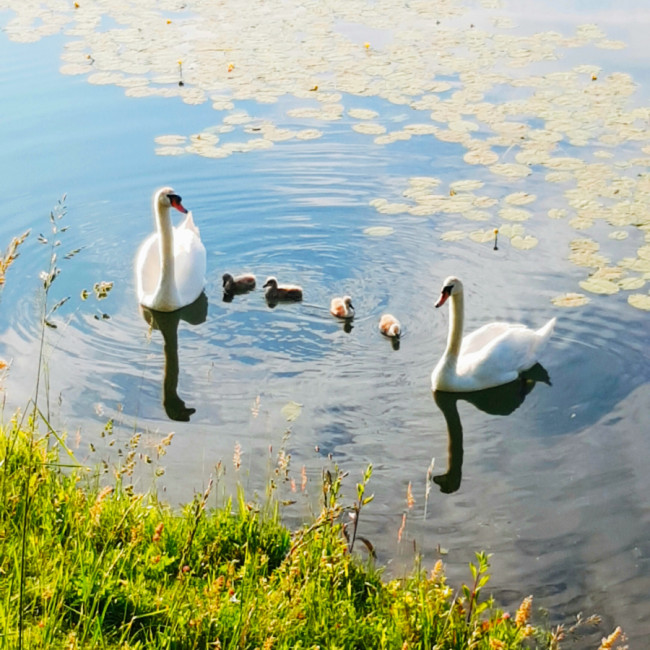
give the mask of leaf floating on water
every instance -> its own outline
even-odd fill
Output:
[[[177,135],[162,135],[154,138],[154,142],[157,144],[167,146],[173,146],[184,145],[187,140],[187,136]]]
[[[372,122],[360,122],[352,125],[352,129],[357,132],[368,135],[380,135],[386,133],[386,128],[378,123]]]
[[[383,237],[391,235],[395,232],[393,227],[388,226],[372,226],[364,229],[363,234],[373,237]]]
[[[355,108],[348,110],[348,115],[353,118],[358,119],[367,120],[374,119],[380,115],[375,110]]]
[[[499,160],[499,156],[495,152],[488,148],[471,148],[463,157],[464,161],[469,164],[494,165]]]
[[[650,295],[644,294],[633,294],[628,297],[628,303],[635,308],[643,310],[650,311]]]
[[[292,401],[291,401],[281,408],[281,412],[284,416],[288,422],[292,422],[296,420],[300,415],[302,410],[302,404]]]
[[[533,248],[538,245],[538,239],[531,235],[527,235],[523,237],[519,235],[514,235],[510,241],[512,246],[519,249],[524,250],[528,250]]]
[[[511,221],[519,222],[528,220],[532,216],[531,212],[523,208],[505,207],[507,208],[502,208],[499,212],[499,216],[504,219]]]
[[[591,277],[579,283],[582,288],[586,291],[597,294],[610,295],[619,292],[619,285],[611,280]]]
[[[501,226],[498,233],[508,238],[511,238],[517,236],[523,236],[525,230],[523,226],[519,223],[506,223]]]
[[[444,233],[439,238],[444,241],[459,241],[467,237],[467,233],[463,231],[459,230],[451,230],[453,231],[448,231]]]
[[[554,219],[561,219],[567,216],[568,213],[566,209],[560,208],[553,208],[548,210],[548,214],[549,218]]]
[[[308,140],[317,139],[323,136],[323,132],[317,129],[304,129],[296,133],[296,139],[303,140]]]
[[[590,298],[582,294],[576,293],[566,293],[555,297],[551,300],[554,305],[562,307],[577,307],[582,306],[590,302]]]
[[[478,189],[482,188],[484,186],[484,182],[479,180],[471,180],[461,180],[453,182],[449,186],[451,191],[458,192],[471,192]]]
[[[510,194],[505,197],[505,202],[511,205],[515,205],[519,206],[528,204],[533,202],[537,199],[536,195],[525,192],[516,192]]]
[[[645,285],[646,281],[644,278],[638,277],[627,277],[619,280],[618,284],[622,290],[636,290],[641,288]]]
[[[503,163],[499,164],[490,165],[489,170],[496,174],[511,178],[523,178],[531,174],[532,170],[528,166],[514,163]]]
[[[494,241],[494,234],[493,229],[488,229],[486,230],[477,230],[473,231],[469,234],[469,238],[473,241],[479,243],[485,243]]]

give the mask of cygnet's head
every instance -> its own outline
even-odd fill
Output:
[[[173,207],[181,212],[185,214],[189,211],[182,205],[182,198],[174,192],[173,188],[169,187],[163,187],[156,192],[154,196],[154,206],[166,209]]]
[[[343,297],[343,301],[346,306],[351,309],[354,309],[351,296],[347,295]]]
[[[222,282],[224,287],[229,283],[233,282],[233,276],[229,273],[224,273],[222,277]]]
[[[450,296],[462,294],[463,290],[462,282],[454,276],[450,276],[445,279],[442,287],[440,296],[435,305],[436,308],[444,304]]]
[[[266,281],[262,288],[265,288],[270,287],[277,288],[278,284],[276,278],[272,276],[269,276]]]

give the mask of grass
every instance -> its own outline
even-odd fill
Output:
[[[247,502],[240,491],[237,503],[207,512],[206,508],[210,487],[177,513],[159,501],[154,492],[138,494],[124,486],[124,473],[116,471],[112,484],[103,485],[84,468],[61,468],[62,442],[40,437],[14,420],[0,438],[0,609],[0,634],[9,647],[15,645],[22,625],[22,647],[119,648],[245,648],[354,647],[363,648],[428,647],[436,643],[464,649],[471,638],[486,640],[480,647],[489,647],[489,638],[500,638],[512,644],[530,632],[495,613],[479,621],[482,604],[472,607],[471,593],[455,600],[438,567],[429,577],[420,572],[403,582],[382,583],[379,572],[350,552],[341,527],[337,480],[325,482],[326,503],[314,523],[291,534],[280,522],[278,502],[272,499],[263,505]],[[21,581],[25,587],[20,615],[18,594]]]
[[[495,650],[538,647],[554,649],[578,627],[550,629],[531,623],[532,597],[526,598],[513,616],[499,610],[491,597],[483,597],[489,570],[489,556],[479,552],[469,568],[469,583],[455,589],[447,583],[441,560],[427,571],[417,562],[408,576],[386,581],[374,563],[372,542],[357,533],[362,512],[373,500],[367,491],[373,470],[369,466],[356,488],[356,499],[346,506],[341,491],[344,475],[337,467],[323,472],[320,510],[309,522],[290,531],[282,522],[278,483],[288,479],[288,455],[281,453],[263,499],[248,500],[241,489],[221,507],[207,507],[214,482],[181,509],[173,509],[159,499],[154,482],[148,491],[136,492],[130,479],[137,465],[139,433],[134,434],[119,465],[87,468],[76,461],[63,436],[53,429],[38,405],[45,332],[55,326],[50,317],[67,299],[48,307],[48,293],[59,272],[56,255],[65,207],[62,200],[50,215],[51,237],[38,239],[50,248],[49,266],[43,274],[42,336],[35,391],[30,409],[0,427],[0,647],[129,650],[232,649],[236,648],[421,649]],[[1,281],[25,236],[14,241],[0,263]],[[619,627],[599,645],[604,650],[623,638]],[[160,458],[173,438],[170,434],[156,446]],[[110,421],[102,434],[113,435]],[[234,462],[237,469],[240,459],[237,447]]]
[[[514,616],[502,613],[482,592],[488,580],[488,557],[481,553],[470,567],[470,583],[454,590],[447,582],[441,560],[427,572],[419,564],[404,579],[385,581],[365,550],[359,555],[353,548],[354,535],[342,523],[346,511],[361,515],[370,469],[357,487],[358,498],[349,508],[341,505],[341,472],[324,473],[321,512],[309,523],[290,532],[281,522],[280,504],[271,488],[263,503],[247,501],[242,491],[220,508],[207,508],[212,483],[181,510],[174,510],[159,500],[154,490],[137,494],[126,482],[133,463],[114,468],[110,483],[99,482],[100,472],[71,464],[71,452],[53,431],[41,436],[15,418],[0,432],[0,641],[5,647],[94,649],[277,648],[431,648],[446,649],[559,648],[566,631],[559,627],[554,632],[531,624],[532,597],[525,599]]]

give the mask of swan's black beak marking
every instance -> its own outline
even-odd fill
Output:
[[[168,197],[172,206],[181,212],[185,214],[188,212],[182,204],[182,200],[180,196],[175,194],[169,194]]]
[[[443,305],[450,296],[454,285],[448,285],[442,288],[440,297],[434,306],[437,308]]]

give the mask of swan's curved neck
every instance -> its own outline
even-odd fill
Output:
[[[156,292],[158,300],[165,301],[174,297],[175,289],[175,274],[173,248],[174,244],[173,237],[173,228],[168,207],[157,204],[154,206],[159,236],[160,270],[160,275],[159,284]]]
[[[457,358],[459,354],[462,340],[464,320],[464,304],[463,293],[452,294],[451,299],[449,328],[447,344],[445,355],[447,357]]]

